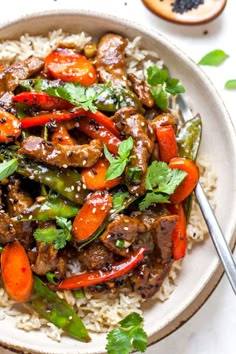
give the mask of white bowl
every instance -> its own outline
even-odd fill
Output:
[[[222,101],[211,82],[197,65],[185,54],[172,43],[154,30],[128,21],[92,12],[83,12],[76,10],[61,10],[57,12],[41,13],[25,17],[3,26],[0,30],[0,38],[16,39],[22,34],[26,33],[35,34],[45,34],[50,30],[62,28],[66,31],[73,33],[85,31],[97,39],[107,31],[120,32],[131,39],[140,34],[143,39],[142,43],[145,48],[157,51],[169,69],[172,75],[179,78],[184,86],[191,101],[191,105],[195,113],[200,113],[203,121],[203,133],[200,153],[206,154],[212,166],[218,177],[217,188],[215,197],[217,203],[216,214],[226,239],[232,248],[235,242],[234,232],[236,223],[236,193],[235,189],[236,173],[236,161],[235,134],[231,120]],[[178,278],[178,285],[168,301],[162,303],[152,303],[145,311],[145,329],[149,336],[149,344],[153,343],[167,335],[177,328],[196,312],[199,307],[203,304],[216,286],[223,272],[210,238],[185,257],[181,272]],[[14,318],[6,317],[0,324],[0,342],[3,346],[33,353],[68,354],[101,353],[105,352],[105,335],[93,335],[91,343],[85,344],[65,336],[60,343],[53,341],[38,331],[25,332],[16,328]]]

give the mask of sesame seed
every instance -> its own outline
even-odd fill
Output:
[[[105,210],[105,206],[102,206],[101,209],[103,212]]]
[[[86,189],[86,185],[84,184],[82,184],[82,188],[85,189]]]
[[[85,166],[86,164],[86,160],[83,160],[82,165]]]
[[[92,214],[95,214],[96,213],[96,209],[95,206],[92,210]]]
[[[130,229],[128,227],[124,227],[124,230],[128,231]]]
[[[67,164],[63,164],[62,166],[63,168],[67,168],[69,166]]]
[[[77,186],[77,191],[80,192],[81,188],[81,186]]]

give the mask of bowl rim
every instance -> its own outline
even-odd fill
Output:
[[[106,14],[97,11],[69,8],[61,9],[39,11],[18,16],[13,19],[0,22],[0,33],[6,30],[10,27],[33,19],[37,19],[41,17],[58,16],[68,15],[98,18],[105,21],[109,20],[119,25],[125,25],[136,31],[145,32],[155,40],[159,41],[173,51],[174,50],[179,56],[188,60],[191,66],[197,73],[200,78],[211,87],[212,93],[217,99],[221,109],[224,113],[224,117],[231,140],[235,139],[236,135],[236,130],[225,105],[216,88],[208,76],[201,67],[196,64],[188,55],[171,40],[157,30],[154,26],[144,25],[137,22],[133,21],[113,15]],[[157,335],[156,333],[150,335],[148,344],[152,345],[171,334],[172,333],[186,322],[202,307],[217,286],[224,273],[224,271],[220,261],[218,261],[207,285],[202,287],[197,295],[181,313],[171,322],[171,326],[168,325],[168,329],[164,328],[159,331]],[[236,214],[234,219],[230,220],[229,234],[231,235],[230,246],[232,251],[236,245]],[[11,343],[4,342],[0,338],[0,347],[22,353],[22,350],[26,351],[30,350],[26,347],[19,347]],[[232,145],[235,158],[236,156],[236,144]],[[236,175],[236,157],[235,161],[233,173]],[[32,353],[40,353],[39,351],[30,349]],[[236,211],[236,197],[233,205]]]

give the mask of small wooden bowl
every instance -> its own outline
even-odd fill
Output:
[[[181,13],[173,11],[173,6],[174,0],[142,0],[144,4],[150,11],[168,21],[180,24],[191,25],[195,25],[205,23],[211,21],[217,17],[223,10],[226,6],[227,0],[205,0],[203,4],[198,5],[198,7]]]

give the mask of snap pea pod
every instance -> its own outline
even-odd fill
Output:
[[[25,177],[30,178],[30,179],[46,185],[52,190],[56,191],[60,194],[76,204],[83,204],[84,200],[88,193],[82,186],[80,175],[75,169],[65,168],[49,167],[31,160],[27,160],[20,156],[17,156],[19,165],[18,164],[17,172]]]
[[[33,294],[31,298],[30,303],[34,311],[47,320],[51,322],[59,328],[63,329],[66,333],[81,341],[85,342],[89,342],[91,339],[82,321],[71,307],[67,303],[67,302],[59,298],[54,291],[50,290],[38,277],[34,276],[34,289]]]
[[[94,84],[89,87],[89,89],[85,89],[85,95],[88,95],[89,98],[93,89],[94,91],[94,103],[97,109],[101,111],[110,112],[115,112],[120,108],[124,106],[130,106],[135,107],[138,112],[144,113],[144,108],[143,110],[142,104],[138,97],[135,93],[128,89],[116,86],[110,86],[107,84]],[[20,89],[22,90],[30,91],[34,90],[40,92],[45,92],[51,94],[47,89],[54,88],[58,88],[59,86],[63,86],[63,83],[58,80],[32,79],[27,80],[21,80],[19,84]],[[67,100],[70,96],[68,97],[60,97]],[[74,98],[71,103],[75,104]],[[78,104],[79,106],[79,99]]]
[[[79,210],[78,206],[58,195],[57,196],[49,197],[44,201],[42,202],[36,202],[28,208],[23,211],[22,214],[17,216],[18,217],[12,218],[16,221],[41,220],[47,221],[45,220],[54,220],[56,217],[71,218],[76,216]]]
[[[197,156],[200,145],[202,130],[202,125],[201,116],[197,115],[189,120],[185,122],[179,131],[176,138],[178,146],[178,149],[180,156],[189,158],[196,161]],[[185,200],[185,207],[187,222],[189,219],[191,214],[193,194],[191,193],[189,197]]]
[[[200,144],[202,131],[202,123],[201,118],[198,114],[196,116],[189,120],[185,122],[179,131],[176,138],[177,140],[178,145],[178,149],[180,156],[185,157],[187,157],[195,161],[196,160]]]

